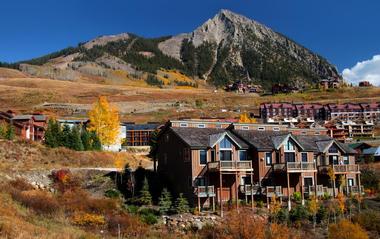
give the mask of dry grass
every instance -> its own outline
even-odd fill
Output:
[[[6,141],[0,141],[0,171],[11,172],[23,171],[39,169],[40,170],[44,169],[75,168],[79,168],[88,167],[92,168],[99,167],[103,167],[114,168],[116,157],[129,164],[133,169],[141,165],[144,167],[149,167],[152,163],[147,157],[135,155],[128,153],[95,152],[78,152],[63,148],[51,149],[37,143],[27,142],[22,141],[18,142]]]

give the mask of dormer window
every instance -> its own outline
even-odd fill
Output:
[[[338,147],[337,149],[336,145],[332,145],[329,149],[329,153],[335,153],[333,154],[338,153]]]
[[[224,138],[220,141],[220,145],[219,143],[221,149],[232,149],[232,144],[228,138],[224,137],[226,138]]]
[[[289,139],[285,145],[285,151],[289,151],[287,152],[291,151],[291,152],[295,151],[294,143],[290,140]]]

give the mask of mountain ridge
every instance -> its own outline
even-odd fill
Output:
[[[221,86],[239,80],[248,81],[270,88],[272,84],[281,83],[306,87],[318,83],[319,80],[332,77],[341,79],[336,68],[322,57],[285,36],[256,21],[226,9],[222,9],[214,16],[190,33],[184,33],[173,36],[157,38],[144,38],[131,33],[123,33],[115,35],[101,36],[72,48],[67,48],[55,53],[39,58],[21,62],[18,64],[29,64],[55,68],[62,70],[72,70],[87,74],[106,75],[107,69],[122,70],[130,74],[141,74],[147,73],[155,75],[159,69],[175,69],[192,78],[207,80],[210,84]],[[29,67],[20,67],[25,70]],[[96,70],[91,69],[95,66]]]

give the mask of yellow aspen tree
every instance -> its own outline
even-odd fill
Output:
[[[252,118],[248,115],[249,114],[245,112],[245,113],[240,114],[239,119],[239,123],[256,123],[256,119]]]
[[[118,137],[120,128],[119,113],[117,109],[109,104],[105,96],[100,96],[97,102],[93,106],[92,110],[88,113],[90,121],[89,130],[96,132],[102,144],[103,145],[108,146],[113,144],[117,142]]]

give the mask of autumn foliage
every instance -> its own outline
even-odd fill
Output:
[[[89,113],[90,124],[88,129],[91,131],[96,132],[102,144],[108,146],[116,143],[119,132],[119,127],[120,123],[119,118],[119,113],[117,109],[109,104],[105,96],[100,96],[97,102],[94,104],[92,109]]]
[[[328,238],[331,239],[368,239],[368,236],[366,232],[357,224],[351,223],[351,222],[347,220],[343,220],[339,222],[340,223],[330,225]]]

